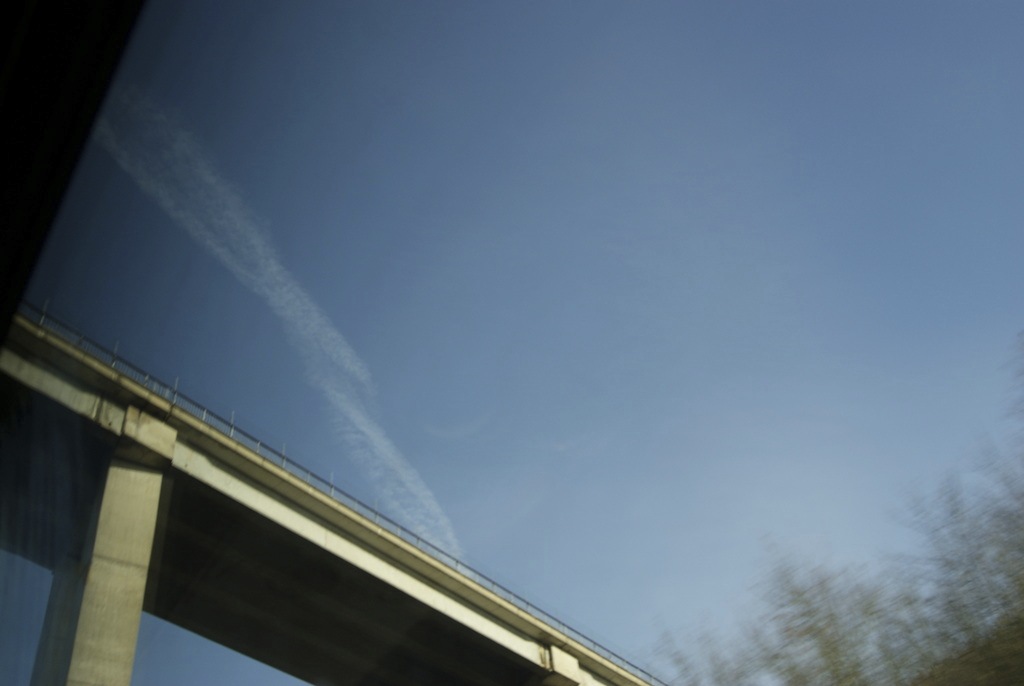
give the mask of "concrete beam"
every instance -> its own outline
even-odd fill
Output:
[[[29,388],[53,400],[76,413],[91,419],[101,426],[114,433],[120,433],[124,420],[124,412],[97,394],[78,387],[52,371],[24,358],[6,347],[0,350],[0,370]]]
[[[479,612],[406,570],[355,543],[296,507],[223,466],[206,455],[178,442],[173,462],[174,468],[198,480],[301,537],[319,546],[433,609],[486,637],[534,665],[542,665],[542,647],[533,640],[510,629],[507,625]]]

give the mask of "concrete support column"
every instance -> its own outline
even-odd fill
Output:
[[[31,686],[49,686],[66,683],[71,651],[85,584],[87,565],[75,557],[66,557],[55,565],[53,576],[31,680]]]
[[[129,686],[156,524],[163,475],[159,470],[133,463],[115,459],[109,468],[95,531],[91,555],[86,563],[64,565],[56,569],[32,686]]]

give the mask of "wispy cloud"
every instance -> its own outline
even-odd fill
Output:
[[[334,413],[336,431],[351,456],[367,472],[389,512],[420,535],[456,556],[461,550],[451,524],[428,487],[372,417],[363,398],[373,392],[370,371],[341,334],[281,262],[264,223],[249,208],[232,185],[219,175],[211,159],[192,136],[141,97],[122,92],[113,95],[95,130],[95,138],[127,174],[171,219],[225,266],[244,285],[264,300],[281,322],[291,342],[304,361],[307,381],[322,394]]]
[[[430,422],[421,422],[421,426],[426,433],[432,437],[444,440],[457,441],[470,438],[480,433],[493,419],[494,411],[489,410],[467,421],[446,424]]]

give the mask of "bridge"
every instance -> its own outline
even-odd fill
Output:
[[[312,684],[342,686],[665,686],[650,674],[604,648],[346,494],[212,412],[39,311],[23,306],[0,353],[0,546],[54,572],[32,679],[32,684],[130,684],[141,612],[145,611]],[[29,429],[41,421],[53,439],[40,441]]]

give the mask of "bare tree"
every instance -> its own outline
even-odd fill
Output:
[[[678,669],[681,686],[736,686],[768,684],[790,686],[951,686],[963,684],[998,686],[1024,683],[1024,449],[1002,457],[993,449],[978,472],[948,480],[931,496],[912,505],[914,527],[921,537],[923,554],[892,561],[880,574],[808,564],[777,554],[762,584],[762,612],[740,638],[727,641],[705,638],[684,651],[672,636],[665,647]]]

